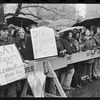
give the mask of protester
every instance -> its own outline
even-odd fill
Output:
[[[28,35],[26,34],[24,29],[21,27],[20,27],[16,29],[13,35],[15,42],[21,54],[23,59],[26,60],[27,59],[26,52],[26,43]]]
[[[84,35],[85,35],[85,38],[83,50],[84,51],[90,50],[90,53],[93,54],[94,54],[96,49],[96,45],[95,41],[92,37],[89,29],[87,29]],[[89,59],[91,60],[84,61],[83,65],[84,63],[83,67],[85,68],[84,71],[86,71],[86,72],[89,77],[89,82],[92,82],[92,69],[94,61],[94,59]]]
[[[13,39],[10,35],[10,31],[7,24],[5,23],[6,24],[1,24],[0,27],[0,46],[11,44],[14,44],[14,40]],[[16,97],[17,96],[16,89],[16,82],[13,82],[6,85],[2,86],[0,86],[0,97]]]
[[[95,58],[93,70],[93,75],[94,79],[96,79],[100,78],[100,58]],[[95,39],[96,43],[98,49],[100,49],[100,25],[97,25],[97,31],[93,38]]]
[[[55,30],[55,35],[57,47],[58,56],[60,57],[64,57],[66,54],[65,53],[66,51],[60,41],[60,38],[56,31]],[[49,78],[51,79],[48,81],[50,81],[49,86],[49,93],[56,95],[57,95],[58,92],[57,89],[56,85],[53,78]],[[55,72],[57,76],[58,80],[60,78],[60,74],[61,70],[59,69],[57,70],[55,70]]]
[[[62,87],[66,93],[66,89],[68,91],[69,90],[73,90],[75,89],[71,87],[72,78],[74,74],[74,70],[75,72],[73,64],[65,65],[68,67],[60,69],[63,70],[61,72],[63,73],[60,73],[60,79],[62,80],[60,80]],[[70,30],[65,32],[64,33],[63,38],[61,38],[61,42],[66,50],[67,55],[71,56],[70,55],[74,52],[77,50],[76,49],[75,47],[71,42],[73,32]]]
[[[78,88],[81,88],[81,82],[82,70],[82,66],[81,62],[77,62],[79,63],[74,63],[74,67],[75,71],[72,82],[72,85]],[[79,30],[75,28],[73,31],[74,35],[73,36],[77,41],[77,47],[76,45],[77,49],[77,52],[80,52],[80,31]]]

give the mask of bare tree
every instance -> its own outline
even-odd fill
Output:
[[[73,14],[74,16],[75,10],[73,10],[74,8],[67,5],[67,6],[63,4],[62,8],[58,5],[54,6],[50,5],[52,6],[49,5],[48,7],[48,4],[29,4],[25,5],[21,3],[18,3],[17,8],[15,12],[16,13],[9,13],[5,15],[5,17],[10,16],[18,16],[19,14],[26,15],[24,16],[29,15],[40,20],[43,19],[51,17],[52,20],[54,20],[58,18],[68,18],[68,14],[69,15],[71,16],[69,17],[70,19],[72,14]],[[35,10],[36,13],[35,14],[33,10]],[[69,13],[73,13],[71,14]],[[72,9],[72,12],[71,11]]]

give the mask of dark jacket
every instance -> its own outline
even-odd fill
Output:
[[[26,45],[26,60],[33,60],[34,58],[33,50],[32,43],[31,36],[30,34],[27,38]]]
[[[14,38],[15,42],[16,45],[19,50],[21,55],[24,60],[28,59],[27,58],[26,51],[26,43],[28,36],[26,35],[24,39],[22,39]]]
[[[0,36],[0,46],[5,45],[11,44],[15,43],[13,38],[11,37],[7,37],[5,38]]]
[[[61,52],[65,49],[64,48],[61,42],[60,43],[60,39],[56,40],[58,55],[60,57],[64,57],[65,55],[65,53]]]
[[[95,34],[95,36],[93,38],[95,39],[97,46],[99,46],[100,48],[100,35],[99,34]]]
[[[64,48],[65,49],[66,49],[67,54],[70,54],[70,56],[73,52],[71,45],[71,44],[67,39],[63,38],[61,38],[60,42],[61,42]]]
[[[84,42],[84,46],[83,49],[82,47],[83,51],[90,50],[96,50],[96,43],[94,39],[92,38],[89,39],[85,41]],[[85,63],[93,63],[94,61],[94,59],[90,59],[90,60],[85,61]]]

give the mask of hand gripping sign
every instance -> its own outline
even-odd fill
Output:
[[[57,55],[57,50],[55,38],[55,34],[53,29],[52,28],[44,27],[45,26],[41,27],[29,30],[31,31],[31,34],[32,42],[34,57],[35,59],[47,57],[53,56]]]
[[[9,83],[13,82],[22,78],[25,77],[25,70],[23,62],[19,53],[15,45],[16,44],[12,44],[10,45],[0,46],[0,83],[1,87],[3,85],[5,85]]]

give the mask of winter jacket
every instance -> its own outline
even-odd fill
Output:
[[[66,53],[70,55],[73,53],[72,46],[71,48],[71,43],[66,39],[65,38],[61,38],[60,42],[61,42],[64,48],[65,50],[66,48]]]
[[[27,38],[26,45],[26,60],[34,60],[34,57],[32,44],[31,36],[30,34]]]
[[[99,46],[100,48],[100,35],[99,34],[95,34],[95,36],[93,38],[95,39],[97,46]]]
[[[18,48],[23,59],[26,60],[27,59],[27,55],[26,52],[27,54],[26,49],[26,43],[28,36],[26,35],[24,39],[22,39],[14,38],[17,48]]]
[[[82,47],[83,51],[90,50],[95,50],[96,52],[96,43],[94,39],[92,38],[89,39],[84,41],[84,45],[83,49]],[[94,61],[94,59],[90,59],[90,60],[85,61],[85,63],[93,63]]]
[[[56,40],[58,55],[60,57],[64,57],[65,55],[65,53],[61,52],[65,49],[64,48],[61,42],[60,43],[60,39]]]

